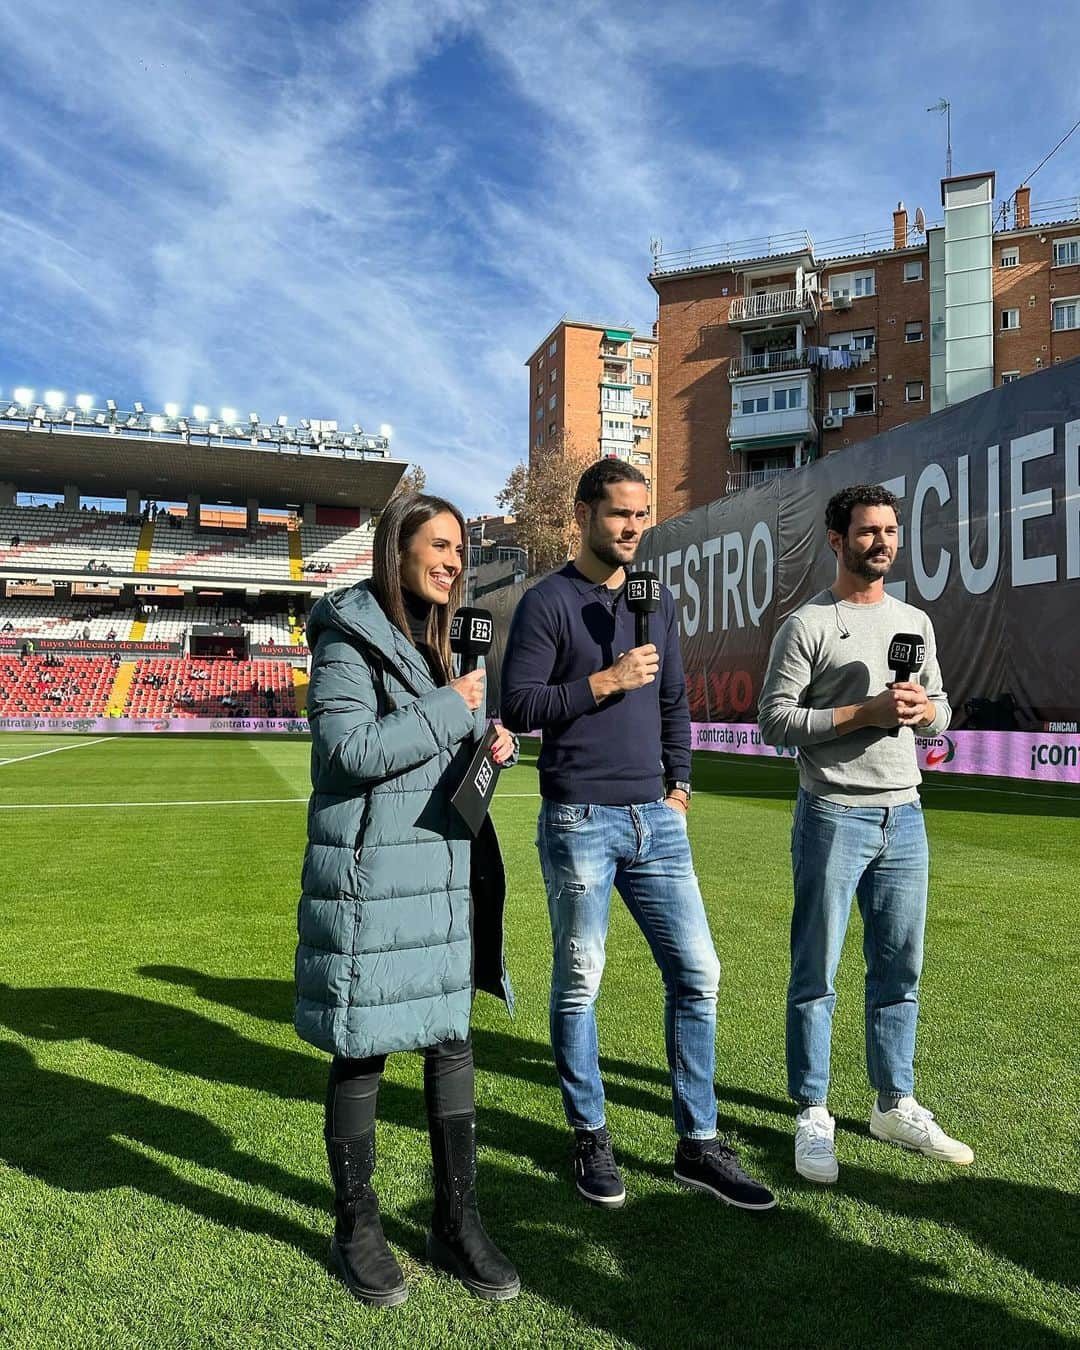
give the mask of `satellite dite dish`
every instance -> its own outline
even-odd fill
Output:
[[[921,234],[926,234],[926,223],[923,208],[917,206],[914,219],[914,227],[917,232]]]

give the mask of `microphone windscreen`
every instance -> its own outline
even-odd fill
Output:
[[[652,613],[658,609],[660,602],[660,581],[654,573],[647,571],[628,573],[626,585],[626,603],[629,610],[635,613]]]
[[[493,638],[493,622],[491,613],[486,610],[470,607],[462,607],[456,613],[451,621],[450,634],[450,648],[456,654],[476,656],[485,655],[491,647]]]
[[[925,659],[925,641],[920,635],[909,633],[896,633],[890,642],[888,653],[888,666],[894,670],[904,669],[910,672],[921,667]]]

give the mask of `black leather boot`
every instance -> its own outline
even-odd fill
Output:
[[[520,1293],[520,1280],[515,1269],[487,1235],[479,1217],[476,1200],[475,1115],[463,1115],[441,1120],[428,1117],[435,1181],[435,1206],[431,1229],[427,1237],[427,1255],[432,1264],[457,1278],[477,1297],[492,1300],[510,1300]]]
[[[380,1220],[378,1199],[370,1184],[375,1165],[375,1139],[373,1129],[361,1137],[346,1141],[326,1140],[330,1169],[335,1188],[336,1226],[330,1249],[331,1267],[358,1300],[370,1306],[387,1307],[403,1303],[409,1294],[402,1272],[387,1244]]]

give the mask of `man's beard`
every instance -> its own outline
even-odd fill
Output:
[[[877,550],[875,546],[865,552],[858,551],[850,546],[845,539],[842,550],[844,567],[851,573],[869,581],[877,580],[885,575],[891,568],[894,558],[889,558],[887,553],[883,555],[889,565],[884,570],[872,565],[870,555]]]
[[[590,530],[588,541],[590,550],[598,560],[613,569],[621,568],[627,561],[632,561],[638,541],[634,541],[633,551],[628,559],[620,556],[616,549],[616,542],[607,538],[595,538],[596,532]]]

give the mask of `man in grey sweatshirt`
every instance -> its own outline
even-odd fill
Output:
[[[792,832],[794,891],[786,1033],[788,1091],[798,1105],[795,1158],[797,1172],[814,1182],[833,1183],[837,1177],[833,1119],[827,1106],[835,978],[854,894],[863,917],[866,966],[866,1056],[869,1079],[876,1092],[869,1127],[875,1137],[960,1166],[973,1162],[970,1147],[948,1136],[914,1096],[913,1068],[928,881],[928,850],[920,800],[915,734],[936,735],[946,730],[952,714],[942,684],[932,624],[926,614],[889,596],[883,586],[898,549],[899,505],[894,495],[878,485],[854,485],[835,494],[827,505],[824,524],[837,565],[836,582],[789,616],[774,639],[759,706],[759,727],[767,745],[798,748],[800,784]],[[920,636],[925,657],[907,680],[897,682],[888,663],[890,642],[900,632]]]

